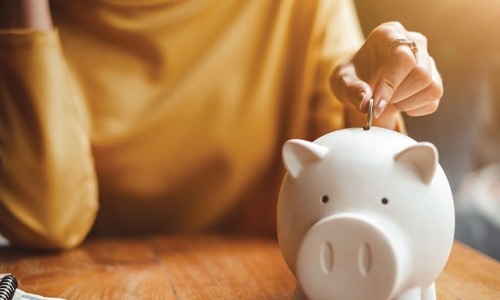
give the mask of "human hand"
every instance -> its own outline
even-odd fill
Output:
[[[351,103],[361,112],[367,112],[369,99],[374,98],[374,114],[377,119],[393,115],[402,110],[411,116],[417,116],[429,114],[436,110],[443,93],[443,85],[434,61],[427,51],[427,39],[420,33],[407,31],[400,23],[390,22],[381,25],[372,31],[359,51],[352,57],[337,67],[330,78],[330,83],[332,90],[338,99],[346,104]],[[414,53],[409,45],[396,45],[389,50],[392,42],[397,39],[404,39],[415,42],[418,51]]]
[[[50,30],[53,26],[50,11],[49,0],[0,0],[0,29],[25,29],[46,30]]]

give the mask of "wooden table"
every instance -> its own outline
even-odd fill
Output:
[[[211,236],[196,236],[192,237],[160,237],[136,239],[125,239],[89,240],[75,250],[55,253],[21,252],[9,247],[0,248],[0,273],[13,273],[18,279],[20,288],[28,292],[48,296],[82,300],[91,299],[268,299],[290,299],[295,285],[295,280],[283,260],[276,241],[272,239]],[[439,300],[471,300],[500,299],[500,263],[493,260],[461,244],[456,242],[447,266],[436,283]]]

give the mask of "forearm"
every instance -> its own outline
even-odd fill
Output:
[[[0,0],[0,29],[22,29],[45,30],[49,30],[53,27],[48,0]]]
[[[56,31],[37,31],[22,33],[6,31],[0,33],[0,155],[2,162],[0,169],[0,233],[16,245],[31,248],[56,249],[74,247],[82,241],[92,226],[98,206],[97,199],[97,185],[88,131],[82,106],[82,98],[67,68]]]

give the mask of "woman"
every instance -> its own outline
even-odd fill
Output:
[[[273,232],[277,192],[283,173],[280,156],[281,143],[291,138],[313,139],[332,130],[365,124],[368,100],[373,97],[375,104],[375,125],[402,131],[398,118],[400,110],[416,117],[436,111],[442,92],[441,80],[421,34],[408,31],[398,23],[381,24],[363,41],[353,5],[350,0],[283,1],[155,0],[142,1],[116,0],[71,1],[63,0],[19,0],[0,0],[1,23],[0,40],[0,155],[2,159],[0,201],[0,232],[13,243],[24,247],[49,249],[74,247],[80,243],[92,228],[93,234],[135,234],[196,232],[213,229],[226,229],[249,232]]]

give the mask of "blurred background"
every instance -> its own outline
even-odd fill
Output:
[[[435,60],[443,79],[444,95],[437,112],[429,116],[413,118],[405,116],[408,134],[418,141],[429,141],[435,144],[439,151],[441,164],[449,179],[454,196],[456,211],[456,238],[478,250],[500,261],[500,17],[500,0],[483,0],[479,1],[467,0],[354,0],[363,29],[366,35],[383,22],[400,21],[407,30],[420,32],[427,36],[429,43],[429,52]]]

